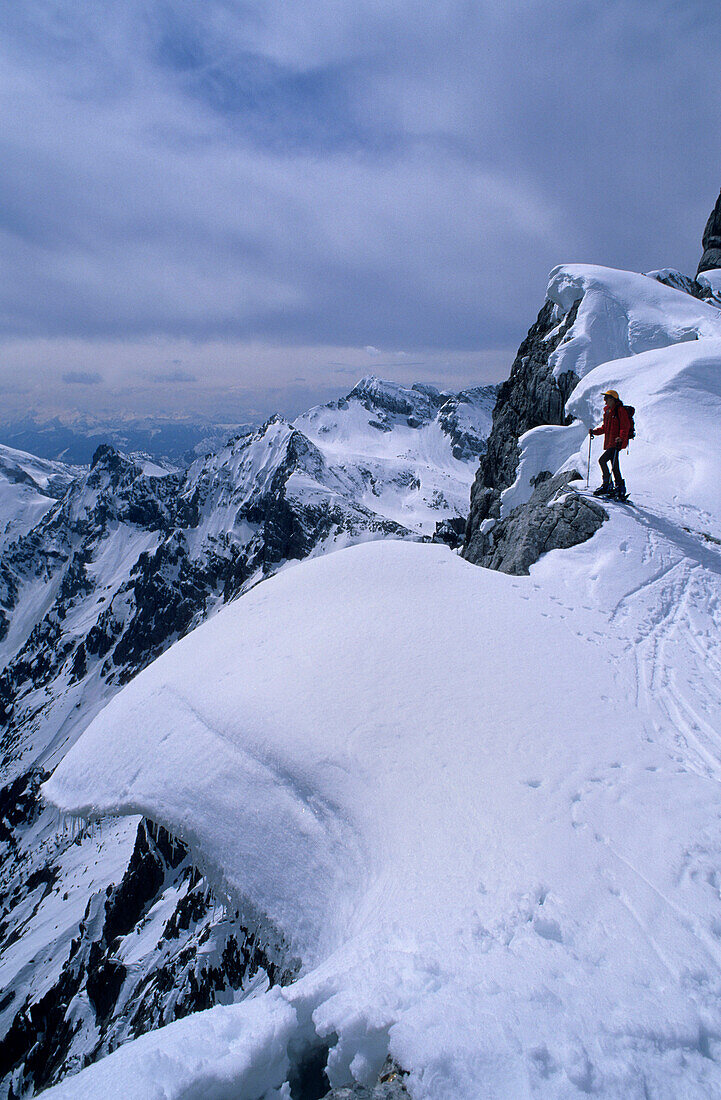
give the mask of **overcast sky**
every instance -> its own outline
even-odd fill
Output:
[[[547,272],[558,262],[591,262],[642,270],[668,265],[695,272],[703,226],[721,187],[720,0],[249,0],[34,0],[0,5],[0,393],[5,413],[85,410],[111,414],[168,412],[241,419],[252,413],[290,412],[343,392],[364,372],[455,387],[506,377],[515,349],[543,303]]]

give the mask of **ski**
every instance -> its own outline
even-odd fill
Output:
[[[584,489],[580,491],[586,496],[591,497],[600,503],[616,503],[623,504],[634,507],[634,503],[628,494],[622,496],[618,496],[611,494],[598,494],[592,491]]]

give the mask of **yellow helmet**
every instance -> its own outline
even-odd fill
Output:
[[[620,399],[617,391],[611,389],[604,393],[604,397],[610,396],[614,398],[618,401]]]

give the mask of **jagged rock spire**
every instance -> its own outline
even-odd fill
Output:
[[[721,268],[721,194],[719,194],[716,204],[707,222],[702,239],[703,253],[698,269],[697,274],[708,270]]]

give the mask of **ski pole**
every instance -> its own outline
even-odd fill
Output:
[[[591,451],[592,437],[589,431],[589,449],[587,471],[587,475],[586,488],[589,489],[590,471]]]

